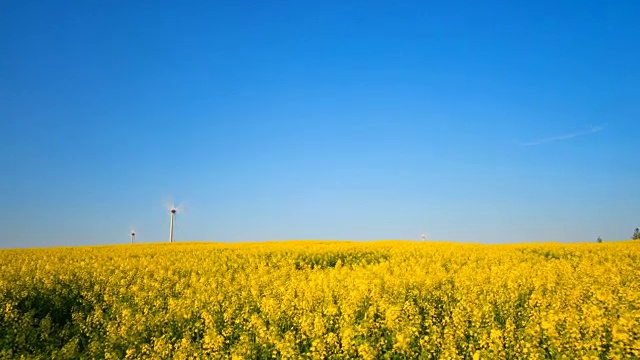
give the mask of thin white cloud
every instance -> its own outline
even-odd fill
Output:
[[[603,124],[598,126],[590,126],[588,130],[586,130],[560,135],[535,140],[523,143],[520,144],[523,146],[532,146],[539,145],[550,142],[566,140],[572,139],[577,137],[591,134],[596,133],[601,131],[605,128]]]

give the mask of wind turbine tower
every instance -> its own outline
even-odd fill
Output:
[[[131,235],[131,244],[133,244],[135,239],[135,235],[136,235],[135,231],[132,231],[130,235]]]
[[[169,237],[170,243],[173,243],[173,239],[174,225],[175,214],[177,213],[177,210],[174,206],[170,211],[171,215],[170,226],[170,239]]]

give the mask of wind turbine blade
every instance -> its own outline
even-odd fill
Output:
[[[185,203],[181,203],[175,207],[178,213],[185,214],[188,212],[188,208]]]
[[[169,211],[175,208],[175,204],[173,198],[174,197],[164,197],[162,202],[165,209],[169,210]]]

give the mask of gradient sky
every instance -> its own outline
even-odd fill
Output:
[[[162,204],[171,198],[188,206],[188,212],[177,217],[177,240],[256,241],[271,239],[419,239],[422,232],[432,239],[466,242],[581,241],[628,239],[640,221],[640,2],[636,1],[262,1],[167,2],[163,1],[43,1],[12,0],[0,2],[0,157],[1,247],[19,247],[127,243],[129,229],[135,227],[140,242],[167,241],[170,216]]]

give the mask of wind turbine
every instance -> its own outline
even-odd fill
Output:
[[[171,200],[165,200],[164,203],[167,210],[169,210],[170,214],[170,226],[169,243],[173,243],[175,217],[177,213],[182,213],[184,214],[187,209],[186,208],[184,204],[184,203],[177,205]]]
[[[136,234],[134,230],[131,230],[131,244],[133,244],[135,239],[135,236]]]

